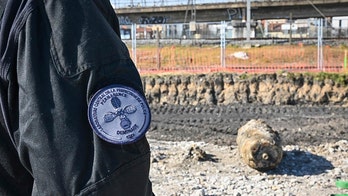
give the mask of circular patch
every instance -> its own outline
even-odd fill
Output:
[[[126,86],[118,85],[111,85],[99,90],[92,98],[88,106],[88,119],[93,130],[99,137],[108,142],[116,144],[127,144],[135,142],[143,136],[147,131],[150,125],[151,115],[149,107],[144,97],[135,90]]]

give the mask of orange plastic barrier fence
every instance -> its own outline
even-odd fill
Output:
[[[234,47],[226,47],[224,54],[224,58],[221,57],[221,48],[218,46],[191,47],[179,46],[168,46],[160,48],[152,47],[141,47],[137,48],[136,65],[140,73],[161,72],[174,72],[178,71],[189,72],[206,72],[219,71],[242,72],[248,72],[252,73],[285,71],[292,72],[318,72],[322,71],[329,72],[344,72],[344,52],[346,49],[338,47],[329,47],[327,46],[323,48],[323,61],[322,65],[318,65],[317,50],[317,46],[290,45],[292,46],[266,46],[246,49]]]

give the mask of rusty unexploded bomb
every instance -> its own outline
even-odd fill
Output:
[[[283,152],[281,144],[281,139],[278,132],[274,131],[271,127],[261,120],[257,120],[253,119],[248,122],[243,126],[238,129],[237,141],[238,149],[240,155],[244,163],[253,168],[260,171],[264,171],[268,170],[273,169],[281,162],[283,156]]]

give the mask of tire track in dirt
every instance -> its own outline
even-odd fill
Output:
[[[237,130],[247,122],[252,119],[262,119],[275,130],[279,132],[283,140],[283,145],[314,145],[329,142],[334,142],[348,138],[348,108],[335,106],[302,106],[298,105],[294,106],[283,105],[279,106],[275,105],[265,105],[243,104],[241,105],[215,106],[202,105],[196,106],[167,105],[151,106],[152,112],[152,124],[148,134],[148,138],[171,141],[203,141],[220,145],[236,145]]]

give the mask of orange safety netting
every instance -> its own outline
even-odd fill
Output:
[[[257,73],[262,72],[275,72],[279,71],[298,72],[318,72],[322,71],[329,72],[347,72],[347,68],[344,65],[345,52],[347,49],[340,47],[331,47],[327,46],[323,47],[323,53],[322,64],[318,64],[318,50],[316,46],[291,45],[287,46],[268,46],[248,48],[243,48],[228,46],[224,51],[218,46],[205,46],[201,47],[195,46],[167,46],[159,48],[155,47],[141,47],[137,48],[136,65],[140,73],[161,72],[175,72],[179,71],[186,72],[207,72],[220,71]]]

